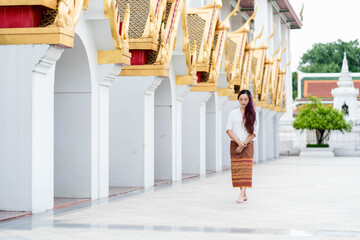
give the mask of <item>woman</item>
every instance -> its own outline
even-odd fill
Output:
[[[230,112],[227,125],[227,133],[231,140],[230,150],[231,156],[231,167],[233,187],[240,187],[240,195],[237,201],[238,203],[242,203],[247,200],[246,189],[248,187],[252,187],[252,174],[253,162],[254,146],[253,142],[258,133],[258,115],[255,110],[253,100],[249,90],[242,90],[238,95],[238,100],[240,104],[240,108],[235,109]]]

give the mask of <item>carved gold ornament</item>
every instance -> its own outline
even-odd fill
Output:
[[[275,104],[276,108],[277,109],[281,108],[281,103],[283,96],[285,92],[284,90],[285,86],[285,84],[286,68],[290,65],[291,61],[291,59],[279,72],[279,77],[277,89],[276,96],[276,100]]]
[[[246,51],[248,34],[250,30],[250,22],[255,18],[257,11],[257,3],[255,0],[255,10],[245,23],[238,29],[232,32],[228,33],[225,49],[225,70],[227,78],[228,84],[228,88],[236,94],[240,89],[241,82],[244,63],[245,58],[249,60],[250,55],[245,55]]]
[[[265,105],[267,98],[268,87],[270,80],[270,67],[272,62],[272,58],[266,59],[266,51],[268,48],[268,43],[270,39],[274,36],[275,30],[275,23],[273,26],[273,31],[270,35],[265,41],[264,43],[257,47],[254,53],[254,60],[253,64],[254,70],[253,70],[255,73],[253,77],[254,91],[254,95],[256,99],[258,106],[265,106]]]
[[[130,17],[130,8],[128,4],[127,4],[125,13],[123,19],[122,24],[120,21],[120,14],[115,0],[104,0],[107,2],[105,6],[106,6],[106,10],[104,9],[105,16],[109,19],[110,27],[113,40],[115,48],[119,50],[124,49],[128,51],[129,47],[129,38],[128,33]]]
[[[193,48],[195,42],[196,42],[197,58],[196,67],[198,71],[208,72],[209,70],[210,56],[214,38],[216,26],[219,16],[220,10],[222,6],[222,0],[214,0],[205,6],[198,8],[187,9],[183,15],[183,50],[186,51],[186,54],[190,55]]]
[[[64,28],[73,31],[75,30],[75,27],[80,17],[80,14],[84,4],[84,0],[59,0],[58,7],[58,11],[54,24],[50,27],[55,27],[53,26]]]

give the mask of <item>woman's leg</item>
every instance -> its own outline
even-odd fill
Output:
[[[247,187],[244,187],[244,201],[247,201],[247,194],[246,193]]]
[[[243,203],[244,202],[245,190],[247,188],[243,187],[240,187],[240,192],[241,190],[239,197],[237,201],[239,203]]]

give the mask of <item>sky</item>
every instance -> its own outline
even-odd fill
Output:
[[[347,42],[351,40],[360,39],[360,0],[288,0],[292,5],[295,12],[299,15],[303,3],[304,4],[303,19],[303,25],[302,29],[296,30],[291,30],[290,36],[291,40],[291,48],[292,60],[291,67],[292,71],[296,71],[302,55],[304,53],[311,48],[314,43],[326,43],[335,41],[339,39]]]

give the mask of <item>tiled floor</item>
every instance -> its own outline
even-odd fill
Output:
[[[185,180],[193,178],[200,176],[196,174],[182,174],[182,180]]]
[[[254,165],[254,175],[253,188],[248,189],[248,202],[237,205],[236,200],[240,190],[232,188],[230,171],[210,175],[148,189],[122,194],[111,198],[89,202],[70,207],[11,221],[0,223],[0,240],[15,239],[56,239],[67,240],[90,239],[130,239],[161,239],[218,239],[301,240],[341,240],[360,239],[360,158],[311,159],[307,158],[289,157],[263,164]]]
[[[67,207],[82,203],[90,201],[90,199],[71,198],[55,198],[54,201],[54,209],[58,209],[60,208]]]
[[[109,196],[114,196],[119,194],[123,194],[139,190],[143,189],[142,188],[136,187],[110,187],[109,192]]]
[[[169,184],[173,181],[169,180],[155,180],[154,183],[155,181],[154,185],[157,186],[168,184]]]
[[[0,222],[3,221],[7,220],[11,220],[22,217],[31,215],[31,212],[24,212],[8,211],[0,211]]]

